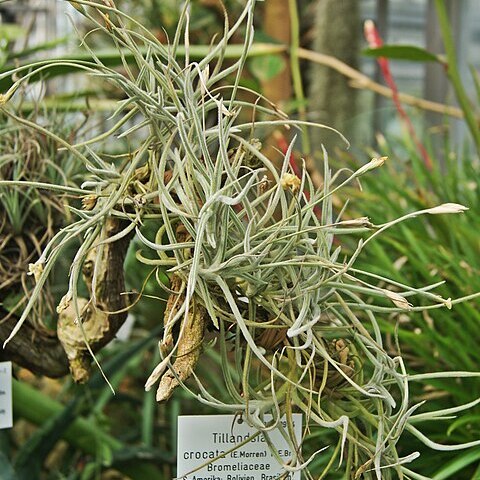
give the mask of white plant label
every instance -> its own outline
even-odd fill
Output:
[[[177,478],[183,480],[300,480],[300,472],[289,473],[285,475],[285,471],[277,459],[272,453],[264,437],[261,433],[240,447],[234,448],[256,434],[257,430],[248,426],[246,422],[233,415],[206,415],[204,416],[179,416],[178,424]],[[269,438],[272,442],[282,462],[287,463],[292,457],[292,451],[279,428],[269,432]],[[293,414],[293,421],[295,436],[299,444],[302,436],[302,414]],[[287,425],[284,418],[281,422],[285,432]],[[196,470],[200,465],[208,463],[200,469]]]
[[[13,426],[12,403],[12,366],[11,362],[0,362],[0,429],[10,428]]]

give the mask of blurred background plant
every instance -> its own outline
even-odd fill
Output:
[[[452,201],[468,205],[470,209],[462,218],[426,218],[418,222],[407,222],[390,231],[372,245],[369,255],[358,258],[361,266],[370,265],[378,275],[388,275],[400,282],[435,283],[440,280],[446,282],[436,291],[453,299],[476,294],[480,289],[479,274],[480,264],[478,254],[480,248],[479,227],[479,182],[480,165],[467,154],[460,160],[453,154],[449,154],[443,167],[430,150],[435,161],[432,170],[426,167],[422,157],[408,137],[391,138],[379,138],[382,153],[390,157],[385,168],[362,180],[363,191],[361,196],[352,191],[352,209],[382,222],[394,218],[402,211],[425,208],[438,202]],[[480,321],[477,298],[456,304],[451,310],[428,310],[420,314],[402,313],[384,317],[381,322],[381,328],[387,338],[390,351],[401,353],[412,372],[421,373],[436,370],[458,371],[464,369],[474,372],[480,370],[480,355],[477,346]],[[436,379],[414,387],[413,395],[419,401],[424,399],[437,408],[450,408],[459,402],[480,398],[480,385],[478,379],[459,378],[455,380]],[[425,455],[418,462],[418,471],[427,477],[476,479],[479,475],[480,449],[446,455],[444,464],[440,467],[435,456]],[[479,408],[474,407],[455,421],[426,423],[429,436],[437,441],[472,441],[480,435]],[[446,152],[450,151],[448,132],[444,139]],[[406,438],[410,445],[416,440]],[[397,336],[399,340],[399,348],[395,340]],[[343,161],[353,161],[345,157]]]
[[[387,168],[362,181],[363,193],[355,203],[363,214],[385,221],[396,216],[404,208],[422,208],[440,201],[453,201],[469,206],[470,210],[463,218],[439,219],[425,219],[417,223],[405,223],[381,238],[372,248],[373,261],[369,258],[360,258],[360,264],[374,264],[377,273],[390,275],[402,282],[423,281],[428,282],[440,280],[446,282],[438,291],[455,298],[473,296],[471,301],[455,305],[451,312],[427,311],[418,316],[404,315],[393,316],[382,323],[382,329],[389,338],[399,338],[399,345],[391,341],[391,349],[399,351],[407,359],[412,371],[421,373],[433,369],[456,371],[465,367],[471,372],[480,371],[480,355],[477,347],[480,318],[478,314],[479,301],[474,295],[480,291],[478,254],[480,250],[479,185],[478,181],[480,170],[478,151],[479,128],[478,113],[479,90],[478,73],[474,67],[470,68],[471,80],[462,75],[446,2],[439,0],[434,3],[446,52],[444,57],[411,45],[388,45],[365,52],[377,58],[440,63],[444,68],[464,117],[470,136],[461,147],[452,138],[452,130],[446,124],[434,127],[422,135],[423,149],[409,135],[384,137],[381,133],[377,135],[379,152],[390,157]],[[475,479],[480,477],[480,451],[477,447],[468,452],[449,453],[450,460],[440,467],[431,456],[426,455],[418,461],[418,472],[434,479],[456,478]],[[438,408],[451,408],[462,398],[480,398],[480,385],[477,379],[440,380],[436,379],[416,390],[414,395],[418,399],[425,399]],[[480,410],[475,406],[448,426],[446,422],[434,422],[429,425],[429,437],[438,441],[447,438],[457,441],[470,441],[480,436]],[[475,85],[476,99],[469,98],[466,87],[470,84]]]
[[[77,185],[81,182],[83,172],[78,162],[67,151],[59,152],[57,143],[41,133],[33,133],[25,126],[2,114],[0,124],[0,143],[1,147],[0,168],[0,179],[17,183],[11,188],[0,187],[0,289],[1,295],[0,318],[0,328],[2,335],[15,324],[30,297],[35,281],[29,267],[57,232],[71,221],[69,207],[72,197],[67,190],[78,191]],[[26,92],[19,92],[17,108],[21,111],[25,121],[39,123],[65,137],[73,140],[81,135],[85,121],[53,110],[46,111],[39,103],[25,102]],[[29,320],[33,335],[36,328],[38,336],[47,339],[56,326],[55,306],[59,299],[56,275],[63,276],[69,269],[68,253],[58,265],[56,271],[45,285],[41,300],[36,305]],[[65,195],[33,187],[35,183],[64,186],[67,191]],[[32,353],[26,345],[16,345],[15,349],[22,350],[24,356]],[[38,357],[31,356],[31,364],[40,361]],[[55,357],[58,353],[53,349],[50,356]]]

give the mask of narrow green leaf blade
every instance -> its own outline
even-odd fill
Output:
[[[440,57],[420,47],[407,45],[385,45],[381,47],[365,49],[362,53],[366,56],[377,58],[381,57],[390,59],[415,61],[424,62],[441,62]]]
[[[472,449],[458,455],[455,459],[449,462],[443,466],[433,475],[432,480],[444,480],[448,479],[461,478],[455,475],[462,469],[476,461],[480,460],[480,449]]]
[[[17,455],[15,461],[15,468],[19,478],[27,480],[33,478],[39,478],[42,466],[47,456],[56,443],[64,434],[66,430],[76,418],[78,406],[78,401],[74,400],[61,412],[56,416],[47,421],[43,426],[39,428],[31,438],[22,446]]]
[[[266,81],[270,80],[274,78],[283,71],[286,67],[286,63],[284,59],[281,55],[268,55],[264,56],[253,57],[249,62],[249,70],[258,80],[262,81]]]
[[[4,453],[0,451],[0,466],[1,478],[4,480],[18,480],[18,478],[12,466],[7,457]]]

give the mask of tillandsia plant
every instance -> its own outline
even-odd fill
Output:
[[[8,187],[0,187],[0,336],[5,339],[18,320],[33,288],[38,271],[29,267],[56,233],[72,219],[66,207],[69,201],[68,192],[79,178],[81,164],[68,152],[59,152],[56,143],[50,138],[21,124],[3,113],[0,116],[0,180],[10,182]],[[52,376],[62,376],[68,372],[68,363],[63,349],[56,343],[55,326],[55,291],[51,281],[46,281],[42,295],[33,307],[23,334],[7,346],[6,352],[0,352],[0,358],[5,353],[21,365],[36,369],[38,373],[48,373]],[[33,105],[33,111],[21,114],[24,121],[42,123],[51,130],[72,139],[78,136],[84,122],[76,120],[67,121],[64,115],[51,111],[48,116],[39,105]],[[26,96],[23,90],[17,95],[19,109],[24,109]],[[60,187],[64,194],[60,195],[52,188],[52,184]],[[43,184],[48,185],[47,190],[38,187]]]
[[[113,117],[118,119],[112,128],[89,141],[73,144],[40,126],[18,117],[7,103],[21,83],[53,66],[72,65],[72,61],[45,61],[9,72],[21,77],[3,97],[5,114],[47,136],[84,163],[91,175],[77,192],[83,199],[83,209],[70,208],[77,219],[52,238],[33,267],[38,281],[26,309],[5,343],[19,334],[62,250],[75,239],[83,238],[71,266],[69,288],[59,305],[58,335],[66,350],[74,379],[84,382],[89,376],[90,356],[112,338],[128,311],[130,297],[123,294],[123,261],[129,241],[135,234],[143,246],[136,257],[147,265],[169,294],[159,346],[161,361],[148,378],[145,389],[157,388],[157,400],[166,401],[179,384],[215,410],[240,414],[270,443],[268,432],[278,426],[291,446],[292,458],[287,464],[271,449],[286,472],[302,470],[309,479],[320,472],[308,471],[313,456],[304,459],[299,441],[292,432],[292,412],[304,412],[306,432],[315,427],[337,430],[340,438],[321,477],[337,462],[354,478],[421,478],[405,466],[419,455],[415,452],[397,452],[396,443],[406,430],[434,449],[455,449],[478,445],[480,441],[454,446],[439,445],[426,438],[415,425],[469,408],[468,404],[444,411],[415,413],[423,404],[412,404],[408,384],[430,376],[409,376],[401,356],[391,357],[384,348],[375,314],[430,308],[450,308],[454,302],[432,292],[435,284],[418,289],[384,278],[380,288],[378,276],[354,267],[358,255],[383,231],[415,216],[464,212],[465,206],[450,203],[413,212],[379,226],[362,217],[346,221],[333,211],[332,196],[364,174],[383,164],[386,158],[375,158],[354,172],[345,169],[332,174],[324,151],[323,185],[317,190],[304,167],[297,177],[289,163],[295,135],[279,169],[263,152],[260,137],[267,128],[284,128],[293,132],[305,123],[289,119],[262,96],[252,92],[254,103],[242,98],[241,72],[253,40],[253,1],[248,2],[242,15],[231,28],[225,20],[224,36],[200,62],[189,61],[189,6],[184,7],[175,37],[165,45],[132,18],[117,9],[112,0],[72,2],[94,26],[93,31],[105,34],[125,57],[134,58],[134,64],[125,60],[121,73],[105,66],[91,49],[92,62],[73,62],[79,68],[114,84],[125,95]],[[208,387],[208,379],[194,374],[205,350],[216,350],[221,358],[224,387],[222,398],[214,397]],[[231,36],[243,29],[244,45],[238,60],[224,65],[224,53]],[[108,138],[125,137],[133,148],[122,155],[108,155]],[[339,238],[350,233],[362,237],[352,255],[343,257]],[[78,287],[83,274],[90,298],[80,298]],[[468,372],[432,373],[432,377],[474,375]],[[157,225],[155,237],[149,239],[142,225]],[[370,298],[389,299],[391,307],[369,303]],[[165,270],[170,278],[169,288],[162,283]],[[422,299],[430,304],[426,307],[412,306]],[[243,121],[240,113],[248,111],[251,121]],[[52,185],[51,190],[62,191],[62,187]],[[279,421],[286,416],[287,428]]]

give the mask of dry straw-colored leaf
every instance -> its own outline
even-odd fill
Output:
[[[390,299],[397,307],[405,310],[409,310],[412,308],[412,304],[409,303],[405,297],[395,292],[388,290],[384,289],[383,291],[386,297]]]

